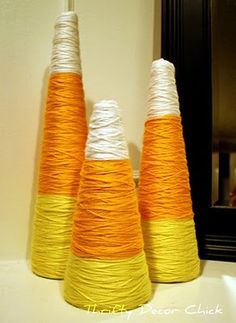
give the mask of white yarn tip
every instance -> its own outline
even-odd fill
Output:
[[[67,7],[68,11],[74,11],[74,0],[69,0],[65,1],[67,2]]]
[[[90,119],[89,130],[85,153],[85,158],[88,160],[120,160],[129,158],[127,142],[124,135],[124,129],[120,109],[116,101],[112,100],[102,100],[94,105],[94,109],[92,115]]]
[[[80,47],[79,44],[78,19],[77,14],[72,11],[67,11],[69,12],[64,12],[57,18],[55,26],[55,33],[53,41],[52,58],[51,57],[50,71],[51,73],[64,72],[71,72],[76,73],[81,75]]]
[[[163,59],[158,59],[160,60],[153,61],[151,71],[148,99],[148,119],[160,116],[167,115],[180,115],[178,95],[176,86],[175,75],[175,68],[173,64],[168,61]]]

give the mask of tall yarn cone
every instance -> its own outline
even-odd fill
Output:
[[[199,275],[200,265],[198,253],[190,191],[189,178],[182,128],[177,91],[176,86],[174,65],[161,59],[153,62],[152,67],[148,103],[148,115],[145,127],[139,186],[139,207],[142,218],[142,223],[145,245],[145,249],[151,280],[155,282],[182,282],[191,280]]]
[[[64,293],[65,300],[75,306],[90,311],[118,312],[135,308],[147,302],[151,296],[151,284],[143,248],[143,238],[134,183],[128,153],[127,144],[124,137],[119,107],[115,101],[101,101],[95,105],[90,122],[90,127],[86,149],[85,161],[82,168],[77,208],[75,213],[74,220],[71,251],[65,276]]]
[[[54,37],[48,89],[48,93],[45,116],[38,185],[38,194],[36,198],[35,213],[33,227],[32,250],[31,260],[33,272],[40,276],[56,279],[63,279],[71,243],[72,217],[74,211],[79,183],[81,166],[84,159],[84,152],[87,134],[87,129],[85,117],[85,106],[81,70],[77,14],[73,12],[65,12],[58,17],[55,26],[55,33]]]

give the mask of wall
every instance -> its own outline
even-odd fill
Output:
[[[0,0],[0,96],[1,100],[0,115],[0,202],[1,209],[0,218],[0,259],[12,259],[25,257],[29,246],[35,186],[37,175],[40,136],[42,124],[42,111],[47,90],[47,70],[51,53],[51,43],[53,35],[53,26],[57,15],[64,9],[65,1],[27,0]],[[81,54],[87,105],[89,114],[93,103],[100,99],[116,99],[122,108],[127,138],[129,143],[132,162],[135,169],[138,167],[144,120],[146,111],[145,106],[149,76],[150,65],[153,57],[153,40],[154,0],[81,0],[75,1],[80,23]],[[159,56],[160,45],[156,45],[155,50],[155,58]],[[159,27],[154,33],[160,32]],[[161,1],[156,1],[159,6]]]

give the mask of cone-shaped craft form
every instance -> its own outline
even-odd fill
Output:
[[[65,277],[65,300],[75,306],[83,309],[95,311],[101,310],[117,311],[133,309],[148,301],[151,295],[151,283],[149,278],[147,266],[143,249],[143,242],[139,211],[128,153],[127,145],[124,136],[119,107],[115,101],[101,101],[95,105],[90,122],[90,129],[86,149],[85,161],[82,168],[77,207],[74,218],[72,246]]]
[[[32,247],[32,271],[42,277],[63,279],[71,240],[72,218],[75,207],[81,167],[84,157],[84,153],[87,131],[85,116],[85,106],[81,72],[77,15],[73,12],[65,12],[59,16],[56,22],[48,89],[48,95],[45,114],[45,121],[39,174],[38,193],[36,200]]]
[[[142,220],[145,248],[151,279],[154,282],[179,282],[191,280],[199,275],[199,262],[190,191],[189,179],[179,106],[178,97],[175,81],[175,72],[173,64],[161,59],[154,61],[152,65],[148,105],[148,117],[146,121],[141,166],[139,188],[139,203]]]

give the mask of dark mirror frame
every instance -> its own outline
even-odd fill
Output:
[[[212,178],[212,96],[211,57],[211,0],[162,0],[162,57],[174,63],[176,70],[176,79],[179,96],[188,163],[189,167],[191,188],[200,256],[203,259],[208,259],[228,261],[236,261],[236,208],[222,207],[218,207],[212,206]]]

